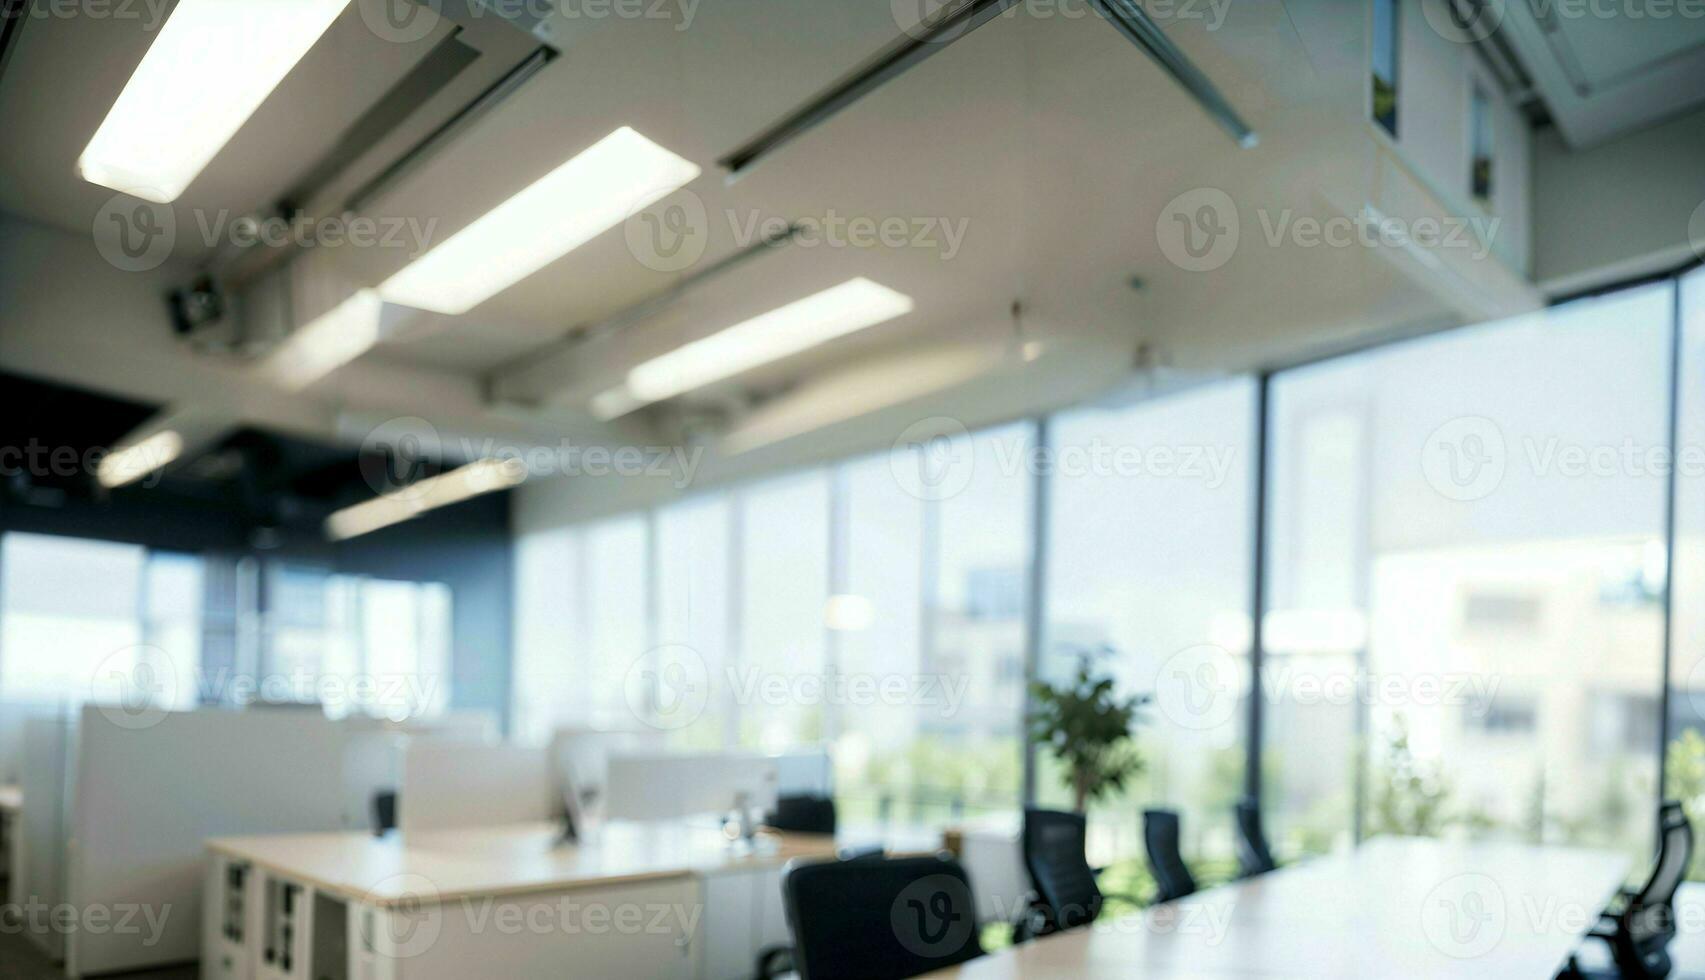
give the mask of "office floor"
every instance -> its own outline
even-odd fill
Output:
[[[63,973],[29,940],[22,936],[0,933],[0,980],[63,980]],[[191,965],[172,969],[126,974],[123,980],[196,980],[199,974],[197,966]]]

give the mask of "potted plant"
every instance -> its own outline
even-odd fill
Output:
[[[1037,680],[1031,687],[1034,706],[1029,718],[1029,736],[1034,744],[1047,747],[1064,767],[1064,782],[1073,790],[1076,812],[1086,812],[1089,803],[1122,790],[1127,780],[1143,771],[1145,763],[1135,743],[1133,729],[1140,719],[1139,710],[1153,699],[1147,693],[1122,699],[1115,696],[1115,683],[1110,674],[1097,670],[1097,662],[1114,654],[1110,646],[1079,651],[1076,672],[1070,681],[1056,687]]]

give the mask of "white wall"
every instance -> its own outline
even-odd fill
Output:
[[[1478,80],[1492,104],[1494,136],[1494,187],[1490,215],[1501,220],[1493,250],[1514,270],[1525,275],[1530,271],[1530,199],[1533,134],[1524,119],[1470,46],[1448,40],[1431,25],[1445,16],[1442,0],[1401,3],[1402,16],[1399,61],[1398,149],[1407,162],[1453,212],[1469,216],[1482,213],[1470,189],[1470,101],[1473,82]]]
[[[1705,249],[1705,111],[1701,110],[1590,149],[1571,151],[1555,130],[1544,132],[1537,141],[1535,167],[1535,279],[1549,292],[1562,293],[1667,270],[1696,258]],[[1698,240],[1689,242],[1690,219]]]

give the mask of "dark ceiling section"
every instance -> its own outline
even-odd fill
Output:
[[[4,410],[0,412],[0,470],[8,499],[49,506],[72,497],[88,498],[99,493],[92,474],[101,452],[157,412],[158,407],[12,374],[0,372],[0,391],[4,391]]]
[[[389,460],[353,449],[325,445],[245,427],[197,458],[175,467],[161,486],[179,494],[222,499],[242,508],[256,527],[316,527],[334,510],[372,497],[388,485],[383,478]],[[437,469],[431,468],[417,475],[429,475]]]
[[[371,498],[382,487],[389,460],[349,448],[328,446],[250,428],[239,429],[210,449],[174,463],[167,471],[110,492],[98,486],[94,470],[105,451],[155,414],[160,408],[0,371],[5,409],[0,412],[0,502],[31,509],[120,510],[135,514],[150,506],[205,514],[209,520],[240,527],[296,532],[318,538],[324,518],[337,508]],[[434,466],[417,475],[430,475]]]

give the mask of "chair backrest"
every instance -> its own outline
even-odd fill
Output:
[[[767,815],[766,822],[773,829],[786,832],[826,835],[834,835],[837,827],[837,813],[833,798],[809,795],[787,795],[778,797],[775,810]]]
[[[1276,864],[1265,837],[1258,804],[1251,798],[1243,798],[1234,805],[1234,820],[1237,832],[1237,848],[1239,864],[1243,875],[1247,877],[1266,873],[1275,870]]]
[[[794,962],[802,980],[904,980],[983,956],[971,887],[964,869],[950,857],[901,857],[791,864],[782,878],[785,906],[795,946]]]
[[[1023,859],[1044,917],[1041,935],[1092,924],[1099,915],[1103,904],[1103,897],[1086,854],[1086,818],[1080,814],[1027,808],[1024,816]]]
[[[382,835],[397,828],[397,816],[398,794],[395,790],[382,790],[374,793],[371,801],[373,829],[376,835]]]
[[[1679,802],[1667,801],[1660,807],[1658,854],[1651,874],[1646,883],[1628,902],[1622,915],[1622,925],[1631,939],[1638,943],[1670,936],[1674,931],[1673,899],[1691,863],[1693,847],[1693,834],[1691,824]]]
[[[1156,902],[1167,902],[1193,894],[1198,886],[1181,856],[1180,845],[1180,819],[1177,811],[1154,809],[1144,811],[1144,836],[1149,865],[1158,887]]]

